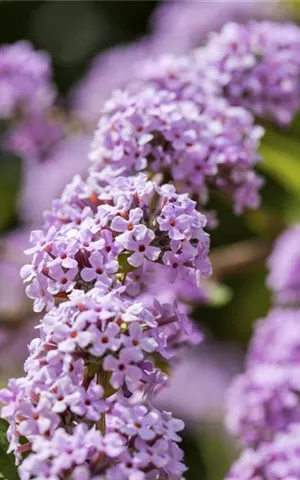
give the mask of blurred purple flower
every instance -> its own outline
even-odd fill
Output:
[[[2,45],[0,48],[0,118],[9,119],[21,113],[32,113],[43,112],[47,107],[51,106],[56,93],[52,81],[52,76],[51,61],[48,55],[44,52],[38,52],[34,50],[29,42],[22,41],[11,45]]]
[[[296,225],[288,229],[279,236],[274,246],[273,251],[268,260],[269,274],[267,281],[269,287],[273,290],[275,299],[277,301],[284,304],[293,303],[298,301],[300,297],[300,225]]]
[[[250,368],[261,363],[284,364],[294,365],[296,366],[300,364],[300,308],[274,308],[265,319],[262,319],[257,322],[247,355],[247,366]]]
[[[170,376],[168,385],[156,396],[156,401],[160,408],[166,408],[171,410],[184,420],[188,427],[195,428],[198,422],[203,422],[217,420],[222,417],[224,409],[224,401],[225,393],[233,377],[240,371],[242,363],[242,353],[236,346],[223,344],[219,345],[208,341],[203,343],[200,350],[195,348],[190,353],[186,353],[184,358],[173,370]]]
[[[225,478],[225,480],[288,480],[295,480],[300,478],[300,464],[299,460],[300,442],[300,429],[299,425],[294,425],[289,429],[287,433],[279,434],[272,443],[263,444],[258,450],[246,449],[234,464]]]
[[[185,53],[203,43],[210,32],[219,30],[227,21],[243,22],[251,19],[260,19],[281,17],[285,15],[284,6],[277,0],[271,0],[267,2],[263,0],[215,0],[212,2],[209,0],[174,0],[162,2],[154,13],[151,24],[152,24],[153,36],[163,52],[180,54]]]

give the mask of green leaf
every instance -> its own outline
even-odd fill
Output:
[[[9,227],[13,221],[17,211],[17,202],[21,181],[21,160],[17,157],[5,151],[0,149],[0,232]]]
[[[267,131],[260,148],[260,151],[263,157],[263,161],[260,166],[261,170],[265,171],[275,178],[278,183],[290,193],[298,196],[300,193],[300,143],[297,139],[285,136],[286,135],[273,131]]]
[[[6,434],[8,427],[8,423],[4,420],[0,418],[0,470],[1,474],[5,479],[10,480],[19,480],[19,477],[15,463],[15,458],[13,453],[7,455],[7,450],[9,445]]]

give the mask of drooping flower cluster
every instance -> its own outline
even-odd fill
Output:
[[[298,295],[297,272],[299,228],[296,226],[284,232],[277,242],[268,262],[271,269],[268,284],[274,286],[276,302],[289,303],[289,306],[275,307],[265,319],[258,321],[247,357],[247,370],[235,380],[229,390],[227,401],[228,406],[227,425],[232,432],[240,437],[244,444],[254,449],[246,451],[233,467],[227,478],[264,479],[294,478],[298,478],[300,472],[295,468],[296,450],[289,451],[289,438],[296,449],[299,441],[300,407],[299,359],[300,347],[300,312],[297,305]],[[292,427],[297,434],[294,441],[292,432],[281,436],[281,432],[289,432]],[[244,474],[239,475],[244,468]]]
[[[50,59],[45,53],[34,51],[29,43],[25,42],[19,42],[12,45],[5,45],[0,48],[0,116],[3,119],[9,119],[18,114],[27,113],[39,113],[52,104],[55,93],[52,83],[52,75]]]
[[[245,25],[230,23],[226,24],[219,34],[214,34],[204,49],[199,50],[199,61],[203,62],[213,79],[222,85],[225,95],[233,105],[241,105],[258,116],[267,119],[271,119],[280,124],[286,125],[290,123],[299,108],[300,48],[300,30],[296,25],[266,22],[251,22]]]
[[[261,184],[261,180],[252,169],[259,159],[257,149],[262,129],[253,125],[252,116],[243,109],[229,106],[225,100],[217,97],[199,113],[200,103],[185,99],[189,94],[179,86],[180,93],[152,88],[143,88],[137,93],[126,93],[117,92],[105,106],[92,145],[90,156],[95,170],[101,169],[107,164],[126,173],[144,170],[162,174],[168,179],[174,181],[179,190],[193,194],[202,205],[207,202],[210,191],[214,189],[224,191],[233,197],[236,212],[240,213],[246,206],[256,208],[259,202],[257,191]],[[179,77],[179,85],[183,82]]]

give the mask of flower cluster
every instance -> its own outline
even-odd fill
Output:
[[[87,293],[80,291],[72,293],[72,299],[53,308],[39,324],[40,338],[32,341],[29,349],[30,355],[25,364],[26,378],[10,381],[9,390],[3,390],[0,395],[2,403],[6,404],[1,415],[11,423],[8,433],[11,448],[19,459],[24,447],[20,442],[20,436],[25,436],[33,453],[22,464],[20,471],[22,479],[47,477],[47,473],[60,478],[65,471],[80,465],[79,472],[86,471],[95,474],[102,473],[105,478],[126,478],[149,478],[141,472],[161,471],[165,474],[179,475],[184,469],[181,463],[182,455],[176,443],[179,439],[176,432],[182,428],[182,423],[171,418],[169,414],[154,409],[148,403],[154,392],[164,384],[166,376],[155,363],[167,365],[176,353],[180,342],[187,343],[190,331],[188,319],[173,309],[172,316],[161,308],[146,309],[141,303],[125,301],[118,290],[102,296],[95,287]],[[93,438],[98,449],[90,456],[89,441]],[[83,456],[76,457],[80,442],[85,446]],[[141,403],[134,397],[147,394],[148,402]],[[83,478],[76,476],[72,469],[72,478]],[[68,452],[68,459],[65,463],[64,456]],[[71,436],[59,427],[64,427]],[[101,432],[94,429],[97,424]],[[114,464],[111,472],[112,459]]]
[[[269,273],[268,280],[268,285],[274,293],[275,301],[282,304],[295,304],[299,301],[300,291],[300,277],[299,273],[300,257],[300,249],[299,245],[300,233],[300,225],[296,225],[283,232],[277,240],[272,253],[268,260]]]
[[[20,113],[37,113],[42,111],[52,103],[55,92],[52,83],[52,74],[50,60],[46,54],[42,52],[35,52],[30,44],[26,42],[19,42],[12,45],[5,45],[0,48],[0,117],[4,119],[9,119]]]
[[[132,300],[148,278],[162,271],[165,281],[172,282],[187,278],[196,289],[199,277],[209,275],[211,268],[208,258],[209,238],[204,229],[206,218],[196,210],[196,203],[185,194],[177,194],[172,184],[159,185],[142,174],[130,177],[107,177],[101,172],[92,174],[85,182],[77,175],[46,215],[46,231],[34,231],[31,236],[33,246],[27,253],[34,255],[32,264],[24,266],[21,273],[24,280],[31,282],[25,291],[34,301],[34,309],[39,312],[45,307],[48,312],[39,324],[40,337],[30,344],[30,355],[25,364],[26,378],[11,381],[9,390],[2,391],[1,400],[5,405],[1,415],[11,423],[8,434],[11,448],[20,460],[24,448],[20,443],[20,436],[26,436],[31,454],[20,466],[21,480],[49,475],[59,479],[71,469],[73,479],[84,473],[88,478],[101,474],[105,478],[151,479],[156,476],[180,479],[183,471],[182,454],[176,443],[180,438],[175,433],[182,425],[151,406],[151,398],[166,382],[166,369],[180,354],[183,346],[200,342],[202,336],[182,310],[175,304],[162,304],[149,298],[149,308],[140,302]],[[70,452],[77,447],[77,433],[86,446],[86,456],[64,463],[64,449],[57,450],[56,442],[62,442]],[[92,456],[88,441],[98,435],[100,439]],[[81,423],[87,424],[86,431],[80,430]]]
[[[276,0],[270,0],[267,2],[260,2],[256,0],[250,0],[239,2],[232,0],[214,0],[213,9],[209,2],[202,0],[198,1],[180,0],[182,1],[163,2],[159,4],[154,13],[151,23],[153,27],[154,35],[155,40],[163,51],[177,54],[188,53],[190,50],[203,44],[210,32],[219,32],[222,26],[228,22],[236,21],[234,22],[244,23],[250,19],[280,18],[287,17],[286,7]]]
[[[232,432],[240,437],[243,443],[252,448],[247,450],[236,463],[228,475],[228,479],[242,478],[248,479],[298,478],[299,472],[296,467],[296,449],[298,449],[300,416],[300,386],[298,373],[300,346],[299,338],[300,328],[300,312],[297,306],[298,291],[297,274],[299,227],[295,226],[283,233],[277,242],[268,262],[271,269],[268,282],[275,290],[275,299],[283,304],[289,302],[289,306],[278,306],[272,310],[266,318],[258,322],[248,353],[246,372],[236,378],[229,390],[227,400],[228,406],[227,425]],[[291,432],[283,436],[283,432],[290,432],[291,427],[296,433],[295,438]]]
[[[266,441],[271,441],[277,432],[287,430],[290,424],[300,422],[300,406],[299,402],[300,388],[300,383],[298,371],[298,366],[263,364],[257,366],[249,369],[234,381],[228,392],[227,401],[230,407],[227,417],[227,425],[231,432],[239,436],[245,444],[256,447],[259,443]]]
[[[272,480],[291,479],[296,479],[300,478],[299,456],[300,440],[300,435],[299,426],[292,426],[286,434],[279,434],[273,443],[267,443],[263,445],[256,451],[249,449],[245,451],[234,465],[228,474],[225,480],[263,480],[268,479]]]
[[[208,276],[210,272],[210,264],[207,256],[209,247],[209,237],[204,231],[205,217],[195,209],[195,203],[185,194],[177,194],[173,186],[169,185],[158,186],[153,182],[148,180],[144,174],[133,177],[120,177],[105,187],[94,181],[86,184],[77,177],[53,212],[54,219],[49,216],[49,224],[53,223],[46,234],[42,231],[34,231],[31,236],[33,247],[26,252],[33,254],[33,263],[22,268],[21,274],[24,280],[31,282],[26,291],[28,296],[35,300],[34,307],[35,311],[41,311],[44,307],[51,308],[56,299],[69,297],[70,293],[77,289],[87,290],[94,284],[104,293],[113,287],[134,282],[137,268],[140,276],[149,263],[156,262],[166,268],[171,280],[175,277],[183,277],[192,273],[196,283],[199,276]],[[65,204],[65,198],[70,194],[70,202]]]
[[[297,366],[300,362],[300,310],[297,308],[274,308],[268,315],[266,319],[259,320],[256,325],[255,330],[250,345],[247,356],[247,366],[251,367],[261,363],[284,364],[288,364]]]
[[[76,425],[72,434],[68,434],[62,427],[56,430],[51,440],[38,437],[33,441],[32,448],[33,453],[24,461],[19,469],[21,480],[49,478],[59,480],[63,477],[78,480],[88,479],[125,480],[164,478],[180,478],[185,469],[182,463],[182,453],[176,443],[179,439],[177,432],[182,429],[182,421],[171,418],[169,414],[154,409],[150,410],[143,406],[126,407],[116,404],[106,416],[106,431],[104,435],[94,428],[89,429],[85,423]]]
[[[8,440],[18,462],[21,480],[101,479],[106,480],[182,480],[184,471],[178,433],[184,425],[168,413],[153,407],[153,396],[165,385],[169,369],[187,345],[200,343],[202,336],[187,315],[188,307],[181,303],[199,298],[199,281],[211,274],[206,216],[197,210],[206,204],[215,189],[231,196],[236,214],[246,207],[257,208],[259,201],[258,190],[262,182],[253,169],[259,160],[257,149],[263,130],[254,124],[253,116],[244,107],[265,117],[271,115],[284,124],[289,122],[298,104],[298,59],[297,55],[298,29],[290,26],[271,26],[277,35],[286,35],[286,40],[270,39],[266,33],[266,24],[249,24],[242,32],[242,41],[232,40],[239,27],[230,25],[202,51],[196,51],[186,58],[164,57],[154,64],[149,61],[125,91],[117,91],[103,107],[90,152],[91,167],[85,180],[77,174],[45,216],[44,230],[34,230],[31,235],[32,247],[25,252],[32,256],[32,262],[21,269],[28,297],[33,299],[35,312],[47,311],[38,326],[40,336],[30,343],[24,378],[10,380],[9,388],[1,391],[2,417],[9,421]],[[288,335],[280,358],[276,361],[266,351],[266,359],[258,360],[236,383],[228,397],[235,410],[229,415],[229,424],[251,447],[272,439],[279,430],[287,431],[291,423],[299,422],[300,411],[298,401],[300,390],[297,369],[297,346]],[[41,122],[47,111],[28,117],[31,123],[21,122],[7,139],[12,149],[42,161],[64,133]],[[280,347],[272,326],[265,329],[279,352]],[[25,109],[26,97],[18,98],[11,110]],[[267,101],[261,98],[261,86],[268,91]],[[33,82],[36,96],[39,91],[39,82]],[[49,78],[45,68],[39,78]],[[295,325],[292,311],[288,324]],[[289,364],[290,356],[296,364]]]
[[[190,96],[188,86],[182,90],[182,81],[179,77],[178,85],[173,90],[179,89],[181,93],[159,89],[154,86],[132,93],[128,92],[118,92],[105,104],[92,145],[90,156],[93,170],[100,170],[106,165],[129,174],[133,171],[147,170],[153,173],[160,173],[167,179],[171,178],[179,190],[193,194],[202,205],[206,203],[212,190],[220,190],[233,197],[236,213],[240,213],[246,207],[257,208],[259,201],[258,190],[262,183],[261,178],[254,172],[253,167],[259,160],[257,149],[263,131],[260,127],[254,126],[252,116],[242,108],[229,106],[224,98],[216,97],[204,107],[200,115],[200,105],[195,101],[184,99]]]
[[[4,135],[3,144],[7,150],[9,150],[28,161],[36,164],[45,161],[50,155],[55,146],[63,136],[64,132],[64,128],[63,125],[54,119],[48,118],[46,114],[40,114],[27,117]]]
[[[290,123],[299,108],[300,48],[300,31],[297,25],[266,22],[251,22],[245,25],[234,23],[229,23],[225,25],[219,34],[213,35],[204,49],[200,49],[198,53],[200,62],[206,67],[213,79],[221,84],[225,95],[233,105],[242,105],[257,116],[273,120],[280,124],[286,125]]]

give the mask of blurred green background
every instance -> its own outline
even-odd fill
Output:
[[[259,211],[247,213],[240,217],[234,216],[229,205],[217,198],[212,201],[211,207],[218,210],[221,224],[212,234],[212,245],[216,261],[225,257],[229,264],[234,262],[236,251],[232,245],[241,242],[246,242],[250,252],[249,261],[237,268],[220,268],[217,272],[219,280],[230,288],[231,296],[221,294],[215,307],[197,309],[195,316],[208,333],[209,338],[220,344],[229,343],[245,351],[252,329],[253,321],[267,313],[270,303],[270,297],[265,285],[266,270],[263,262],[275,236],[287,225],[300,220],[300,119],[296,119],[293,125],[286,131],[279,130],[270,125],[265,125],[267,133],[262,143],[261,152],[264,158],[260,168],[266,180],[262,193],[263,201]],[[11,43],[21,39],[28,39],[38,48],[49,52],[53,60],[55,80],[62,94],[66,94],[74,83],[85,73],[92,58],[109,47],[124,42],[131,42],[147,32],[149,18],[158,2],[146,1],[2,1],[0,5],[0,43]],[[212,424],[204,421],[191,431],[187,429],[183,443],[189,468],[187,480],[221,480],[236,452],[236,448],[226,435],[220,419]],[[22,178],[21,160],[2,157],[0,163],[0,234],[4,234],[19,223],[16,211],[16,197]],[[294,19],[298,18],[298,2],[294,2]],[[259,252],[252,257],[252,248]]]

